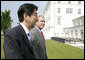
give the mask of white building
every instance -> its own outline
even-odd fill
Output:
[[[74,26],[72,27],[64,28],[64,31],[69,38],[78,38],[82,40],[84,40],[84,16],[80,16],[82,17],[79,17],[75,19],[72,20]]]
[[[64,32],[64,28],[72,27],[73,25],[73,24],[72,20],[81,16],[84,16],[84,1],[48,1],[48,2],[43,13],[43,14],[45,18],[45,22],[46,20],[45,25],[45,26],[43,30],[44,34],[46,39],[50,39],[50,38],[55,36],[60,37],[67,37],[66,33]]]

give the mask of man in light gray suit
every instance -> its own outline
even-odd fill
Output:
[[[45,24],[44,16],[38,16],[38,20],[35,25],[35,29],[34,27],[31,31],[32,37],[32,42],[33,48],[34,58],[37,59],[47,59],[46,49],[45,45],[45,41],[44,37],[41,32],[42,32],[41,29],[43,29]]]

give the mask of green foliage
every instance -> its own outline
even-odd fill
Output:
[[[5,36],[6,31],[11,28],[11,24],[13,21],[11,19],[10,14],[10,10],[7,11],[6,9],[5,12],[2,12],[1,10],[1,30]]]
[[[57,41],[51,40],[46,40],[46,47],[48,59],[84,59],[84,50],[81,49],[76,47],[65,44]]]

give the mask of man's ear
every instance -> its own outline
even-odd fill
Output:
[[[26,13],[24,13],[24,19],[27,18],[28,14]]]
[[[37,25],[37,22],[34,24]]]

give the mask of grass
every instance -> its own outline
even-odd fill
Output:
[[[1,59],[2,59],[6,58],[4,56],[3,45],[4,40],[4,36],[1,36]]]
[[[74,47],[63,43],[57,42],[59,41],[50,40],[46,40],[46,47],[48,59],[84,59],[84,50],[83,50],[79,48]],[[1,59],[5,59],[4,55],[3,46],[3,41],[4,37],[2,35],[1,37]]]
[[[79,48],[74,47],[60,42],[52,40],[46,40],[46,47],[48,59],[84,59],[84,50],[83,50]]]

